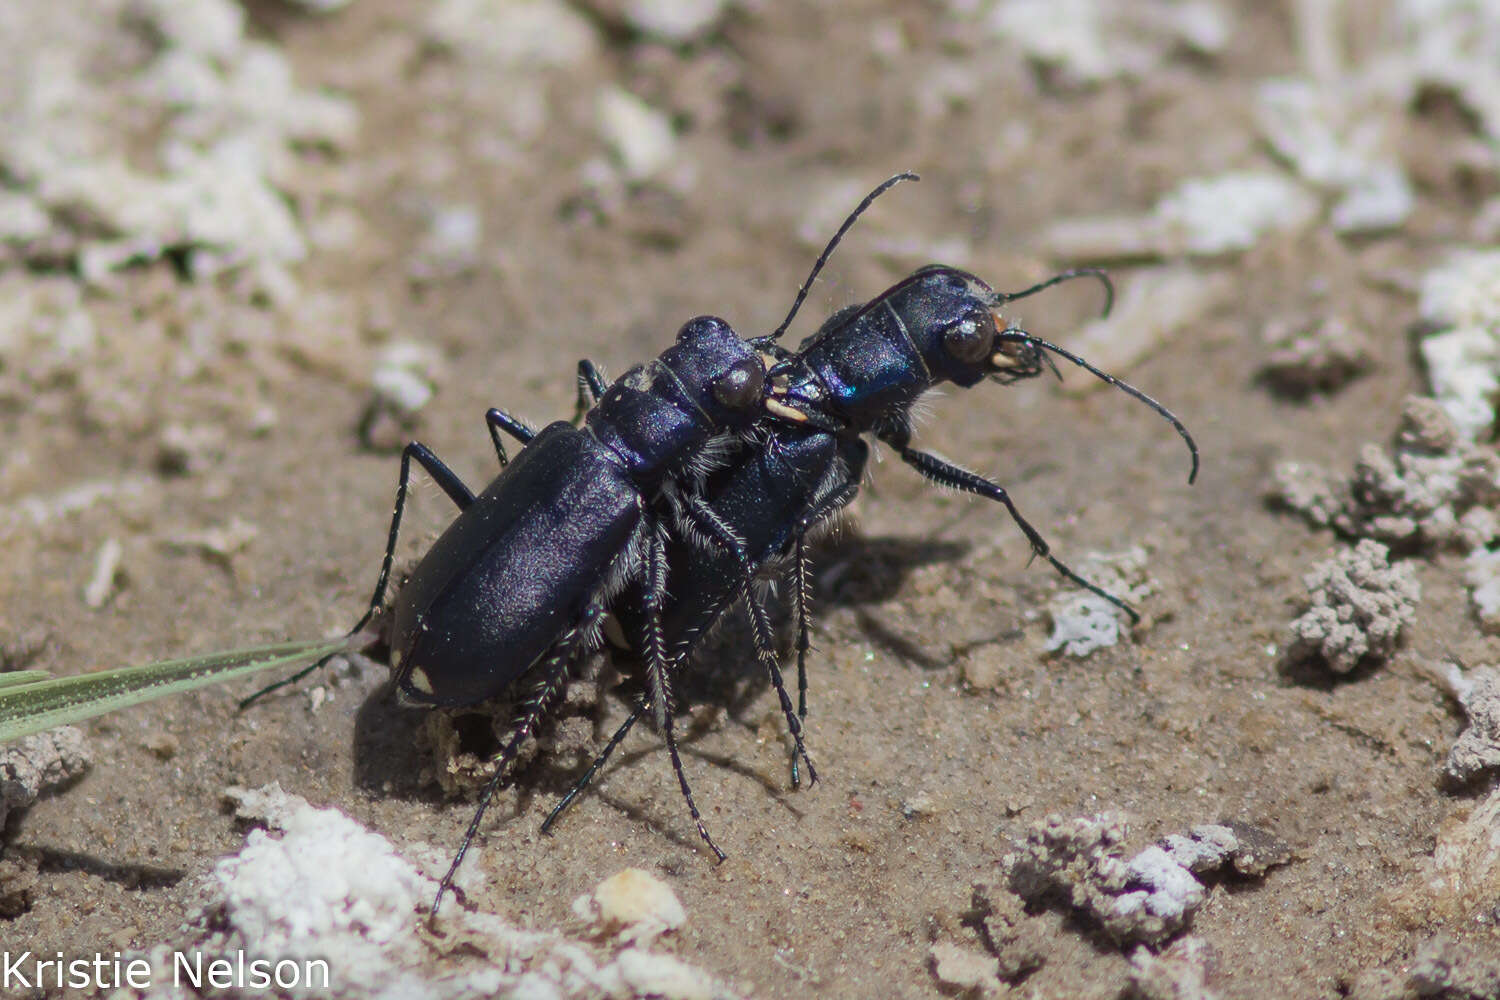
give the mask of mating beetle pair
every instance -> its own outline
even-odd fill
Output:
[[[435,912],[515,754],[566,685],[571,666],[599,645],[602,619],[614,613],[645,669],[645,694],[605,750],[543,825],[546,830],[646,711],[654,712],[700,836],[721,857],[698,813],[682,768],[673,729],[671,680],[697,640],[738,597],[748,603],[755,641],[796,744],[794,784],[800,759],[817,780],[802,742],[808,639],[808,535],[855,497],[869,452],[862,435],[872,434],[933,482],[990,498],[1006,506],[1035,551],[1067,577],[1130,609],[1077,576],[1056,558],[999,485],[911,446],[911,409],[925,392],[946,381],[968,388],[987,377],[1004,383],[1041,374],[1060,355],[1151,405],[1185,437],[1197,470],[1197,449],[1181,422],[1159,403],[1045,340],[995,321],[997,307],[1077,275],[1104,276],[1093,270],[1066,272],[1017,294],[996,293],[976,277],[950,267],[924,267],[870,302],[839,311],[793,353],[777,344],[835,246],[870,202],[906,175],[899,175],[870,193],[829,242],[781,326],[769,336],[743,341],[722,321],[704,316],[685,325],[672,349],[607,386],[587,360],[579,366],[580,411],[588,409],[583,429],[557,422],[538,434],[499,409],[486,416],[503,471],[479,497],[425,447],[415,442],[405,449],[386,553],[370,608],[353,631],[364,628],[384,602],[413,460],[432,476],[461,511],[398,593],[390,620],[391,665],[397,686],[410,701],[441,706],[471,705],[521,683],[523,695],[515,727],[433,906]],[[795,712],[783,682],[766,613],[753,587],[755,577],[790,555],[793,561],[800,703]],[[501,431],[524,443],[515,461],[508,464]]]
[[[861,435],[872,433],[931,481],[1003,503],[1034,549],[1065,577],[1117,605],[1135,621],[1135,610],[1082,578],[1054,557],[1042,536],[1025,520],[1000,485],[910,446],[912,407],[923,394],[945,380],[967,388],[986,378],[1003,383],[1040,375],[1050,364],[1047,353],[1057,354],[1151,406],[1173,425],[1187,444],[1191,455],[1190,484],[1197,476],[1199,450],[1182,423],[1155,400],[1059,347],[1017,328],[995,325],[994,307],[1078,276],[1103,274],[1088,269],[1063,273],[1019,293],[996,293],[977,277],[953,268],[934,266],[921,269],[870,302],[837,312],[794,353],[786,352],[767,374],[773,385],[767,406],[790,424],[771,423],[741,443],[740,453],[709,477],[702,493],[738,535],[760,569],[793,557],[792,593],[798,625],[799,717],[806,717],[806,654],[809,648],[807,539],[810,532],[855,498],[870,450]],[[752,582],[722,556],[695,557],[683,541],[668,549],[673,588],[681,597],[667,604],[660,622],[677,641],[673,663],[685,662],[694,644]],[[545,832],[590,782],[646,710],[643,702],[629,715],[593,763],[542,824]],[[759,647],[768,629],[761,606],[752,600],[748,604]],[[628,627],[640,620],[627,601],[621,617]],[[793,756],[793,784],[797,784],[797,758]]]

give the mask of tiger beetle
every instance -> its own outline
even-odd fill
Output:
[[[674,731],[665,637],[658,616],[668,588],[667,539],[688,538],[701,548],[725,553],[741,577],[752,577],[755,567],[739,538],[702,496],[698,484],[732,442],[766,417],[766,358],[720,319],[704,316],[685,323],[672,349],[607,385],[591,361],[578,364],[578,408],[583,428],[560,420],[538,433],[504,410],[490,409],[485,418],[502,470],[478,496],[425,445],[414,441],[404,448],[385,552],[369,606],[349,634],[363,632],[384,606],[414,462],[428,473],[459,510],[459,515],[427,552],[401,587],[386,621],[394,686],[406,702],[437,707],[471,706],[524,683],[517,718],[464,840],[433,902],[434,914],[514,756],[564,689],[572,666],[599,645],[602,622],[620,591],[632,586],[644,620],[642,647],[649,696],[683,794],[704,842],[722,859],[699,814],[682,768]],[[816,779],[769,637],[756,643],[810,777]],[[324,660],[245,699],[242,707],[319,669]],[[891,179],[863,201],[839,234],[885,189],[912,174]],[[524,445],[513,463],[508,460],[502,432]]]
[[[537,432],[503,410],[491,409],[485,417],[502,471],[478,496],[426,446],[414,441],[404,449],[385,553],[370,605],[350,634],[362,632],[384,607],[413,461],[430,475],[461,512],[402,585],[386,620],[393,682],[404,701],[439,707],[473,705],[522,684],[518,715],[431,909],[435,915],[515,755],[565,688],[572,667],[600,644],[602,624],[611,612],[623,622],[645,669],[645,692],[628,720],[544,824],[544,831],[595,774],[632,725],[650,710],[663,733],[678,784],[703,841],[722,860],[691,795],[674,734],[671,681],[700,635],[738,598],[749,607],[757,656],[766,669],[794,742],[793,783],[801,760],[818,780],[801,738],[806,706],[808,535],[855,497],[869,450],[861,435],[871,432],[931,480],[1001,501],[1039,554],[1067,577],[1135,613],[1061,564],[999,486],[910,447],[910,409],[921,394],[945,380],[967,387],[988,376],[1004,383],[1041,374],[1056,353],[1158,409],[1187,440],[1197,467],[1197,448],[1181,423],[1157,402],[1049,342],[995,323],[994,308],[1078,276],[1107,277],[1092,268],[1065,272],[1020,293],[996,293],[978,279],[952,268],[926,267],[864,306],[839,311],[793,353],[777,345],[832,251],[866,208],[892,185],[915,176],[901,173],[878,187],[850,214],[819,257],[782,324],[768,336],[742,341],[723,320],[703,316],[684,325],[671,349],[608,385],[587,359],[578,365],[578,427],[564,420]],[[789,556],[794,558],[799,700],[795,711],[785,689],[766,612],[753,587],[754,578]],[[245,699],[245,705],[312,672],[322,661]],[[502,432],[524,445],[513,463],[507,459]]]

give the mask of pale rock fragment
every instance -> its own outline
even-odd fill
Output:
[[[636,183],[643,181],[662,171],[672,163],[676,154],[676,136],[669,117],[637,96],[617,86],[609,86],[600,92],[597,100],[596,117],[601,136],[610,149],[627,182]]]
[[[685,911],[670,887],[644,870],[637,868],[626,868],[601,882],[591,894],[578,897],[571,906],[575,914],[594,925],[597,930],[628,943],[648,943],[665,933],[681,928],[686,919]]]
[[[1185,936],[1175,941],[1158,955],[1142,944],[1131,954],[1129,980],[1134,1000],[1214,1000],[1219,995],[1209,989],[1208,984],[1215,964],[1213,950],[1203,938]]]
[[[940,940],[931,946],[930,955],[934,974],[940,983],[951,989],[962,991],[974,991],[979,997],[998,996],[1003,988],[996,971],[996,962],[993,957],[981,951]]]
[[[477,61],[487,63],[501,70],[524,70],[544,67],[563,68],[579,65],[594,57],[601,43],[596,30],[584,14],[561,0],[526,0],[522,2],[497,2],[493,0],[440,0],[429,6],[424,29],[429,40]]]
[[[1083,589],[1071,589],[1058,594],[1048,602],[1047,612],[1053,623],[1053,630],[1044,647],[1049,652],[1061,651],[1074,658],[1084,658],[1099,649],[1114,646],[1128,633],[1129,625],[1123,610],[1099,594]],[[1108,555],[1090,552],[1080,569],[1081,575],[1104,591],[1134,606],[1149,596],[1155,589],[1146,573],[1147,555],[1143,548],[1136,546],[1122,553]]]

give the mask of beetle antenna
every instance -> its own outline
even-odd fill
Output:
[[[1031,342],[1044,349],[1068,360],[1109,384],[1145,403],[1170,423],[1186,443],[1191,455],[1191,469],[1188,484],[1194,483],[1199,467],[1199,451],[1196,443],[1180,419],[1161,403],[1129,383],[1098,368],[1081,357],[1043,339],[1028,335]]]
[[[898,183],[906,180],[917,181],[921,178],[915,173],[908,171],[892,176],[869,193],[846,219],[824,248],[798,292],[787,316],[771,334],[758,340],[772,344],[783,335],[794,319],[810,290],[811,286],[837,246],[858,219],[876,199]]]
[[[1063,271],[1041,282],[1021,291],[1011,293],[1003,292],[995,293],[995,300],[993,304],[997,305],[1025,298],[1067,281],[1082,277],[1092,277],[1097,279],[1104,287],[1107,298],[1100,317],[1107,317],[1111,312],[1115,298],[1115,291],[1112,281],[1104,270],[1094,267],[1081,267]]]

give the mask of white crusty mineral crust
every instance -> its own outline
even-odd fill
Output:
[[[1001,0],[986,11],[989,30],[1019,48],[1029,59],[1046,66],[1057,81],[1068,86],[1095,85],[1111,78],[1144,76],[1166,61],[1176,50],[1185,49],[1209,56],[1224,50],[1233,31],[1233,20],[1222,4],[1206,1],[1165,3],[1155,0],[1130,4],[1113,3],[1108,0]]]
[[[1469,723],[1450,750],[1443,768],[1444,776],[1457,783],[1466,783],[1485,773],[1500,767],[1500,670],[1485,665],[1465,670],[1454,664],[1448,664],[1448,668],[1438,676],[1464,710]]]
[[[1352,474],[1344,481],[1314,466],[1286,463],[1277,469],[1273,497],[1320,527],[1331,527],[1345,537],[1372,539],[1406,550],[1449,547],[1466,553],[1491,542],[1500,530],[1496,507],[1500,502],[1500,458],[1493,448],[1474,444],[1465,439],[1440,405],[1426,397],[1407,397],[1399,428],[1389,452],[1373,444],[1361,448]]]
[[[1402,630],[1412,622],[1421,591],[1411,567],[1403,563],[1391,565],[1387,547],[1367,538],[1328,561],[1319,564],[1303,578],[1311,596],[1311,607],[1292,623],[1293,642],[1289,654],[1294,658],[1317,657],[1336,673],[1347,673],[1363,662],[1387,660],[1394,651]]]
[[[1185,256],[1216,256],[1248,250],[1270,233],[1299,231],[1315,221],[1319,209],[1318,200],[1293,179],[1269,170],[1241,170],[1208,177],[1189,178],[1161,198],[1149,213],[1134,216],[1108,215],[1067,218],[1049,226],[1044,239],[1050,251],[1058,256],[1076,259],[1101,260],[1142,257],[1170,259]]]
[[[523,930],[475,904],[485,893],[485,875],[473,852],[459,874],[466,903],[447,899],[435,931],[427,926],[427,913],[436,892],[436,875],[447,868],[447,853],[424,844],[401,850],[335,809],[318,809],[272,785],[254,791],[230,790],[241,818],[263,822],[267,828],[251,830],[241,851],[219,862],[204,887],[210,902],[184,929],[184,938],[161,948],[213,957],[245,952],[247,959],[326,961],[332,977],[328,987],[294,993],[298,996],[356,1000],[484,1000],[497,996],[552,997],[595,996],[711,1000],[734,995],[710,975],[675,958],[612,939],[606,947],[551,931]],[[171,983],[173,963],[169,957],[151,962],[157,980],[145,991],[123,991],[116,998],[142,997],[157,1000],[180,997]],[[648,893],[655,901],[642,911],[657,922],[681,924],[681,908],[663,904],[660,893]],[[249,1000],[256,992],[234,988],[215,996]]]
[[[1496,424],[1495,400],[1500,396],[1500,251],[1467,251],[1454,254],[1445,264],[1428,272],[1423,279],[1419,311],[1424,324],[1436,332],[1422,339],[1420,346],[1432,392],[1461,432],[1468,440],[1480,437]]]
[[[1030,903],[1059,895],[1098,921],[1111,936],[1122,942],[1160,943],[1183,928],[1207,897],[1206,889],[1194,874],[1230,867],[1245,875],[1261,875],[1268,867],[1289,861],[1290,849],[1268,833],[1240,824],[1197,826],[1188,837],[1173,836],[1127,860],[1121,854],[1129,828],[1123,815],[1113,812],[1070,819],[1050,815],[1031,827],[1025,840],[1007,860],[1012,891]]]
[[[88,65],[109,42],[104,38],[43,37],[10,53],[23,64],[9,78],[23,81],[7,107],[10,125],[0,132],[0,170],[9,186],[11,253],[45,262],[69,256],[86,282],[104,283],[121,267],[181,250],[188,274],[202,278],[230,270],[245,272],[250,287],[284,303],[295,286],[289,272],[308,256],[303,224],[288,195],[299,187],[300,149],[309,146],[349,148],[358,130],[358,112],[348,100],[298,87],[287,58],[277,49],[246,36],[244,8],[227,0],[131,0],[105,4],[94,15],[102,23],[131,20],[153,44],[138,70],[102,90],[90,78]],[[133,132],[143,120],[156,122],[147,135]],[[46,217],[46,231],[37,233],[38,211]]]
[[[28,807],[41,795],[65,784],[85,771],[91,761],[81,730],[71,726],[63,726],[19,739],[0,748],[0,831],[4,828],[9,811]]]

